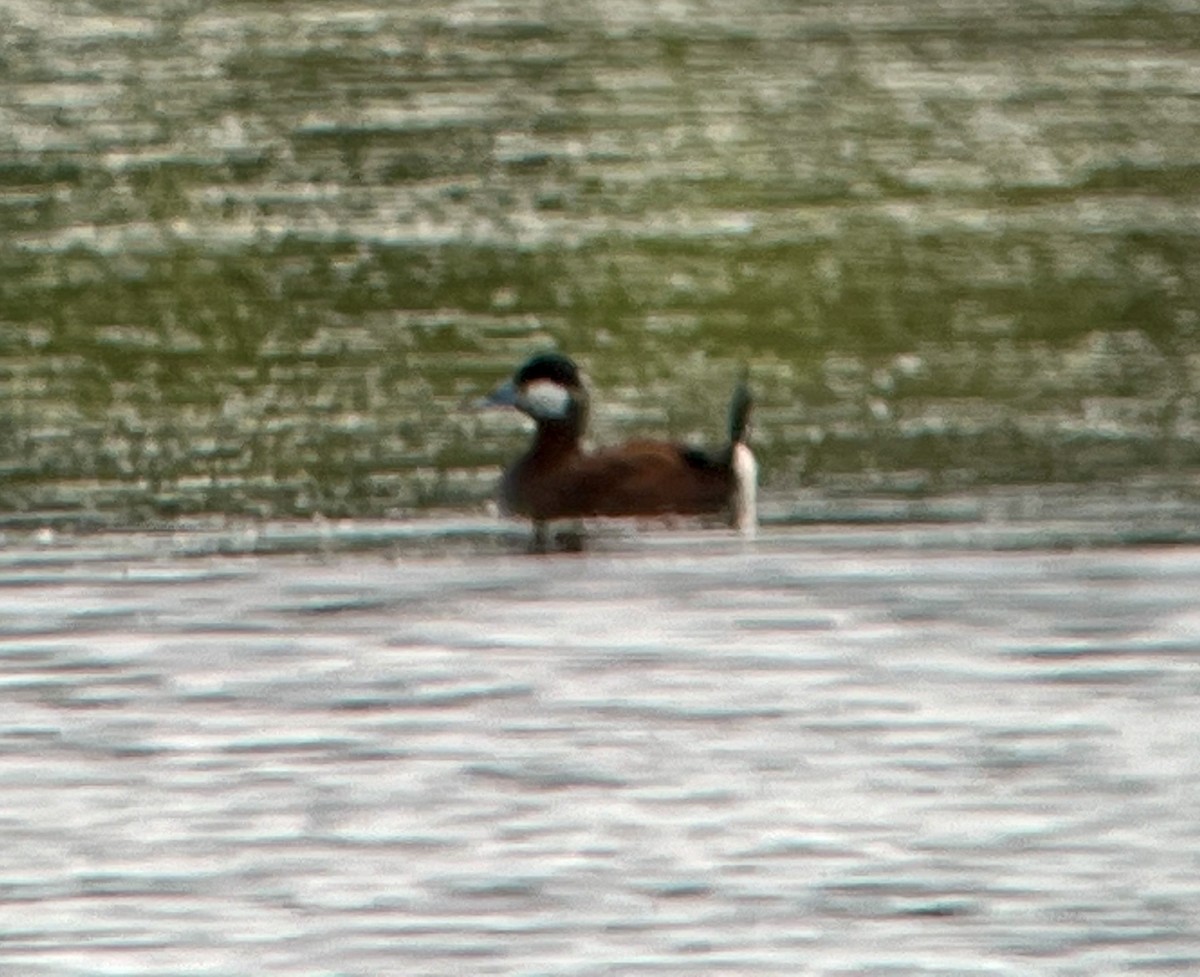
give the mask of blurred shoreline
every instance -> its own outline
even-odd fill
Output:
[[[754,439],[769,492],[897,489],[937,495],[1003,484],[1120,482],[1145,476],[1192,485],[1200,468],[1200,108],[1194,10],[1085,0],[1060,10],[1018,2],[804,4],[756,0],[733,7],[568,0],[429,6],[375,2],[213,4],[152,0],[129,14],[86,0],[66,5],[4,4],[0,145],[0,510],[17,516],[62,509],[135,523],[221,511],[262,518],[359,517],[419,509],[471,511],[490,496],[496,468],[519,451],[526,434],[516,420],[472,415],[461,407],[539,346],[567,349],[592,373],[597,441],[639,433],[705,443],[717,437],[732,380],[747,366],[758,403]]]

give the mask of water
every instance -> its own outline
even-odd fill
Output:
[[[464,521],[194,527],[186,533],[10,536],[0,558],[0,971],[25,975],[711,974],[916,975],[1184,975],[1200,970],[1200,735],[1195,719],[1200,701],[1200,550],[1193,541],[1151,546],[1143,539],[1187,539],[1191,515],[1161,509],[1113,534],[1119,518],[1080,506],[1006,517],[769,526],[753,544],[713,531],[608,528],[585,555],[525,556],[518,530]]]
[[[181,2],[0,2],[0,939],[0,972],[32,977],[115,975],[812,974],[820,977],[1190,975],[1200,970],[1197,467],[1200,463],[1196,12],[1181,4],[907,2],[586,3]],[[610,530],[583,556],[525,557],[521,531],[483,521],[499,468],[529,436],[519,421],[461,410],[535,348],[565,347],[591,372],[598,442],[636,433],[713,442],[735,377],[749,367],[769,523],[754,544],[695,529]],[[978,486],[1054,481],[1128,488],[1002,496]]]

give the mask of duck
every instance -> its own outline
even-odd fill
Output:
[[[727,444],[711,451],[668,441],[639,438],[589,451],[583,444],[591,401],[579,366],[563,352],[542,352],[531,357],[507,380],[482,400],[481,407],[517,409],[534,421],[535,429],[529,449],[505,470],[500,485],[500,512],[532,520],[534,552],[547,549],[547,525],[553,520],[581,520],[596,517],[630,517],[691,516],[724,513],[732,527],[745,537],[752,537],[756,531],[757,462],[746,440],[753,401],[745,377],[735,386],[729,409]]]

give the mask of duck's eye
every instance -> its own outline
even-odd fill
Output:
[[[559,384],[546,380],[532,381],[520,389],[517,399],[517,406],[535,419],[544,420],[563,420],[568,417],[572,398],[569,390]]]

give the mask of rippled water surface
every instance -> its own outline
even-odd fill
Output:
[[[327,530],[327,545],[287,547],[288,527],[57,539],[12,536],[0,554],[0,960],[9,974],[635,974],[1006,975],[1191,974],[1200,971],[1200,670],[1200,547],[1119,545],[1085,525],[969,524],[770,527],[752,544],[718,533],[611,530],[585,555],[527,557],[510,531],[427,522],[415,529],[371,523]]]

